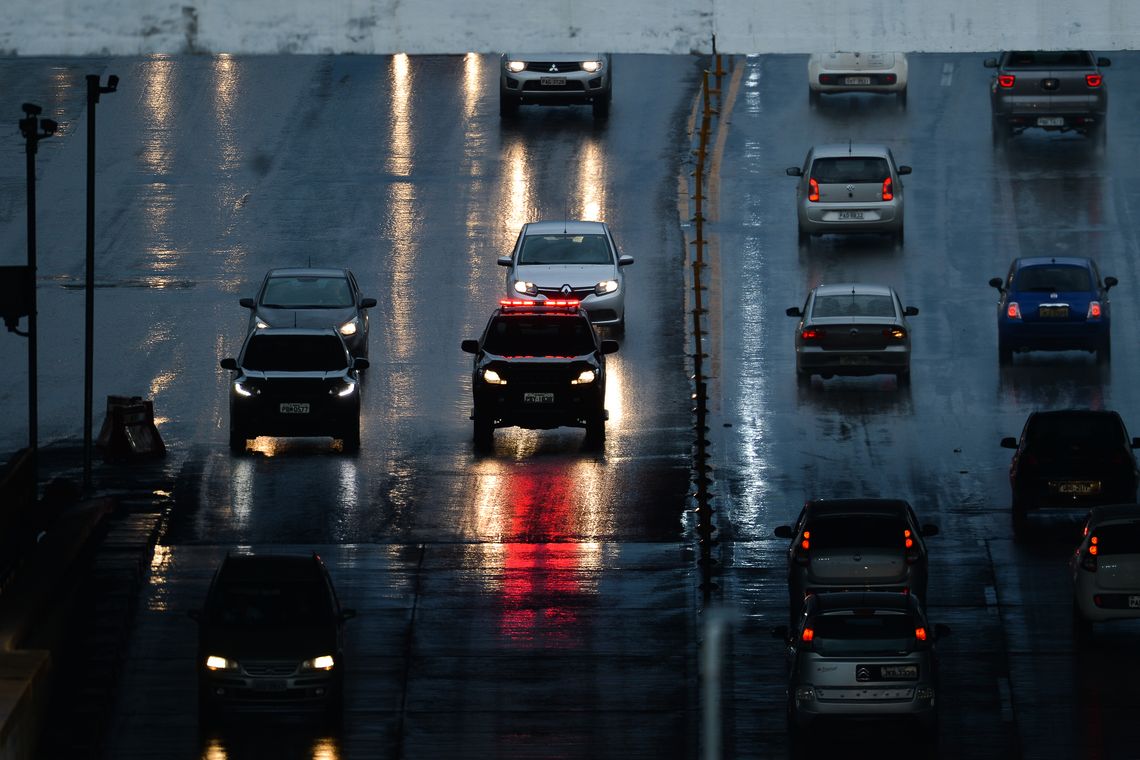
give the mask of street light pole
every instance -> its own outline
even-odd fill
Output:
[[[54,120],[39,118],[43,108],[31,103],[25,103],[21,105],[26,117],[19,121],[20,130],[26,141],[27,228],[27,260],[29,292],[28,296],[29,382],[29,450],[34,462],[38,459],[38,382],[37,359],[36,248],[35,159],[39,140],[54,134],[59,126]]]
[[[87,75],[87,167],[86,250],[85,353],[84,399],[83,492],[89,496],[92,489],[92,438],[93,392],[94,292],[94,248],[96,120],[96,105],[101,94],[116,92],[119,77],[110,74],[107,86],[100,86],[100,75]]]

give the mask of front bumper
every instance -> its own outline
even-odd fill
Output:
[[[349,399],[331,396],[315,397],[281,398],[273,396],[258,396],[250,398],[231,396],[230,423],[231,430],[242,433],[247,439],[261,435],[272,436],[326,436],[339,437],[346,432],[359,428],[360,399],[358,389]],[[282,412],[282,404],[308,404],[308,412]]]
[[[334,707],[342,697],[343,679],[339,670],[324,672],[301,673],[296,670],[286,675],[252,675],[243,668],[233,672],[201,671],[199,681],[200,698],[207,709],[221,713],[322,712]]]
[[[528,429],[551,429],[561,427],[585,427],[598,418],[604,419],[608,416],[603,403],[604,392],[597,389],[582,391],[559,390],[554,392],[554,400],[546,403],[529,403],[525,400],[528,389],[521,387],[515,390],[488,390],[475,394],[475,417],[486,416],[492,419],[494,427],[506,427],[515,426]],[[548,388],[538,392],[549,392]]]
[[[608,99],[612,96],[608,72],[570,72],[558,75],[565,83],[561,85],[544,85],[542,81],[544,77],[541,73],[526,71],[517,73],[503,73],[500,82],[500,95],[502,99],[515,100],[520,104],[537,104],[560,105],[587,104]]]

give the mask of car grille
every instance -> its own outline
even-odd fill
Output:
[[[564,74],[564,73],[581,71],[581,64],[578,62],[527,62],[526,70],[530,72],[549,74]],[[555,70],[551,70],[553,66]]]
[[[582,287],[572,288],[569,293],[565,293],[559,288],[538,288],[537,291],[539,295],[552,299],[572,298],[576,298],[580,301],[583,300],[588,296],[594,294],[595,290],[593,285],[588,287]]]
[[[242,663],[242,667],[247,675],[261,677],[282,677],[294,674],[298,668],[298,662],[292,661],[246,661]]]
[[[274,400],[287,400],[324,399],[328,394],[328,383],[322,379],[282,379],[276,378],[264,384],[262,392],[262,397]]]

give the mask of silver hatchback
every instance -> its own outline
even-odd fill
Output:
[[[785,169],[788,175],[800,178],[797,188],[798,241],[803,246],[812,238],[827,234],[875,233],[891,235],[900,246],[904,238],[903,209],[903,184],[900,177],[911,173],[911,167],[897,164],[890,149],[882,144],[845,143],[819,145],[809,149],[803,165]]]

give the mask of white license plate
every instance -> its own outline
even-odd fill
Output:
[[[540,77],[540,84],[543,86],[565,86],[567,81],[565,77]]]
[[[917,679],[918,675],[918,669],[916,665],[884,665],[881,669],[881,678],[894,680],[903,679]]]
[[[307,403],[281,403],[279,406],[279,410],[281,414],[308,414],[310,411],[310,405]]]
[[[524,403],[531,404],[549,404],[554,402],[554,393],[548,392],[525,392],[523,397]]]
[[[845,85],[870,85],[871,81],[870,77],[862,76],[847,76],[844,80]]]
[[[838,211],[838,219],[842,221],[857,220],[864,220],[864,211]]]
[[[1128,604],[1129,608],[1140,608],[1140,595],[1130,595],[1128,598]]]
[[[1065,121],[1063,117],[1038,117],[1037,122],[1037,126],[1042,127],[1059,127],[1064,126]]]
[[[258,691],[283,691],[287,689],[288,685],[287,681],[283,679],[254,679],[252,683],[254,689]]]
[[[1058,485],[1058,491],[1063,494],[1084,495],[1099,493],[1101,489],[1101,482],[1091,481],[1073,481],[1069,482],[1063,482]]]

